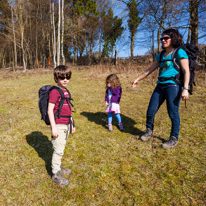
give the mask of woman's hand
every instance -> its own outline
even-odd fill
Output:
[[[148,76],[149,75],[159,67],[159,63],[155,58],[155,60],[151,66],[152,67],[150,67],[141,74],[132,84],[132,85],[133,90],[135,88],[137,83],[141,80]]]
[[[105,102],[106,106],[109,106],[108,102]]]
[[[189,99],[189,95],[188,90],[184,89],[183,90],[181,96],[182,100],[186,100]]]
[[[138,83],[139,80],[137,78],[132,84],[132,88],[134,89],[135,88],[137,83]]]

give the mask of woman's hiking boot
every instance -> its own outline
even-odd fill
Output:
[[[141,136],[141,140],[143,141],[147,141],[149,138],[153,137],[153,131],[149,128],[148,127],[144,135]]]
[[[164,149],[169,149],[175,146],[176,144],[177,146],[178,140],[179,139],[174,136],[171,136],[169,140],[170,141],[165,142],[162,146]]]
[[[108,129],[109,131],[113,131],[112,126],[112,124],[108,124]]]
[[[120,131],[123,131],[124,127],[123,129],[123,124],[121,123],[119,123],[119,127]]]
[[[61,176],[60,169],[57,173],[53,174],[52,179],[52,181],[56,183],[60,186],[65,186],[69,184],[69,181],[63,177]]]
[[[70,169],[66,169],[61,166],[60,174],[63,175],[70,175],[72,173]]]

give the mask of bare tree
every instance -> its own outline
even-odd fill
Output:
[[[14,14],[13,9],[12,2],[10,2],[11,10],[12,22],[13,36],[14,50],[14,68],[18,67],[17,66],[17,57],[16,42],[15,27],[14,22],[14,17],[13,12]]]
[[[52,18],[53,32],[53,55],[54,67],[56,67],[56,33],[55,28],[54,13],[54,1],[52,4]]]
[[[60,63],[60,31],[61,17],[61,1],[59,0],[58,7],[59,8],[58,13],[58,30],[57,45],[57,67]]]
[[[23,1],[25,0],[19,0],[18,2],[17,0],[14,8],[14,10],[17,21],[19,25],[20,32],[21,38],[21,43],[22,57],[24,72],[26,71],[26,61],[25,56],[24,39],[24,33],[25,25],[26,21],[25,23],[25,18],[22,16],[25,14],[23,9],[23,5],[27,3]]]
[[[64,0],[62,0],[62,13],[61,11],[62,17],[62,27],[60,28],[62,28],[61,43],[61,50],[62,62],[64,66],[65,64],[65,59],[63,47],[64,45]]]

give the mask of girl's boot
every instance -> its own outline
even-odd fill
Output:
[[[112,126],[112,124],[108,124],[108,129],[109,131],[113,131]]]
[[[121,123],[119,123],[119,127],[120,131],[123,131],[124,127],[123,129],[123,124]]]

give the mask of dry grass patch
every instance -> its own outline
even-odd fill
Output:
[[[7,205],[114,205],[206,205],[206,164],[206,140],[205,136],[206,114],[205,108],[206,102],[206,91],[204,80],[200,77],[194,93],[187,102],[187,109],[183,108],[185,102],[181,101],[180,109],[181,123],[180,140],[177,146],[170,150],[163,150],[160,145],[169,138],[171,124],[164,104],[156,115],[155,124],[155,137],[147,142],[140,141],[139,137],[145,129],[146,111],[150,97],[155,85],[149,78],[141,82],[135,90],[131,90],[131,83],[140,70],[132,72],[119,70],[112,68],[105,68],[101,71],[93,67],[90,69],[74,68],[71,81],[68,87],[75,101],[76,112],[74,116],[76,124],[76,132],[69,137],[62,163],[65,167],[71,168],[73,173],[69,178],[71,182],[69,186],[62,188],[52,182],[50,177],[51,171],[50,164],[52,152],[50,128],[41,121],[38,109],[38,89],[42,86],[48,84],[54,84],[52,71],[21,76],[17,79],[13,78],[7,79],[1,78],[0,105],[0,159],[1,163],[0,170],[0,205]],[[121,103],[122,118],[125,128],[124,132],[120,132],[117,127],[117,123],[114,117],[114,130],[111,134],[107,129],[107,118],[104,101],[105,89],[105,77],[113,72],[118,72],[123,88]]]

